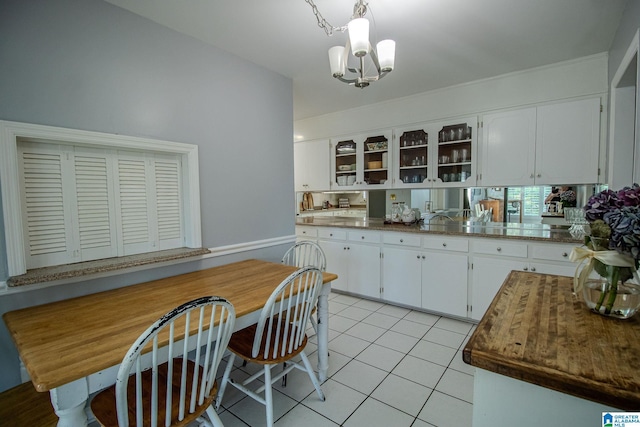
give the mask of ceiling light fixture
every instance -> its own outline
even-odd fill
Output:
[[[321,15],[312,0],[305,0],[312,8],[318,22],[318,26],[322,28],[328,36],[332,36],[334,31],[348,32],[348,38],[345,46],[334,46],[329,49],[329,59],[332,76],[343,82],[362,88],[369,86],[371,82],[377,81],[386,75],[394,69],[395,53],[395,41],[389,39],[380,41],[374,50],[369,40],[369,22],[364,16],[367,11],[368,4],[363,0],[358,0],[354,6],[353,14],[348,25],[340,27],[333,27]],[[366,76],[365,59],[368,53],[377,72],[375,75]],[[360,67],[348,67],[349,50],[356,58]],[[348,72],[352,74],[345,75]]]

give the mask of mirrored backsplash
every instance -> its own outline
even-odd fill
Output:
[[[568,186],[562,184],[554,186],[514,187],[488,188],[478,187],[443,189],[395,189],[366,191],[303,193],[296,193],[298,214],[312,214],[302,208],[304,199],[308,200],[310,194],[316,211],[328,208],[333,209],[339,208],[340,201],[348,201],[350,207],[366,209],[366,217],[383,218],[390,213],[393,202],[404,202],[407,206],[418,209],[424,216],[430,213],[443,213],[452,218],[459,220],[477,220],[481,219],[486,222],[533,223],[560,225],[569,225],[564,219],[562,206],[574,206],[583,207],[591,196],[607,187],[593,184]]]

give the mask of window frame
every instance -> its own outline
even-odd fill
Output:
[[[18,122],[0,121],[0,190],[2,194],[5,240],[7,257],[8,277],[16,276],[26,273],[25,243],[23,239],[22,206],[20,194],[20,182],[18,162],[18,140],[22,138],[42,143],[65,144],[106,149],[117,149],[180,155],[182,163],[181,177],[183,185],[184,227],[185,248],[200,248],[202,244],[201,231],[198,150],[197,145],[153,139],[64,128]]]

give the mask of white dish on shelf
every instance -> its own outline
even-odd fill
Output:
[[[355,153],[356,151],[356,149],[355,148],[347,147],[337,147],[336,150],[339,154]]]
[[[351,165],[339,165],[338,168],[339,171],[350,171],[351,169]]]

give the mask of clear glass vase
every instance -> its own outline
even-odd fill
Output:
[[[640,307],[640,286],[633,283],[626,282],[626,283],[619,282],[614,291],[607,279],[603,278],[585,280],[583,291],[583,297],[586,304],[590,310],[602,315],[622,319],[626,319],[631,317],[637,312]]]

